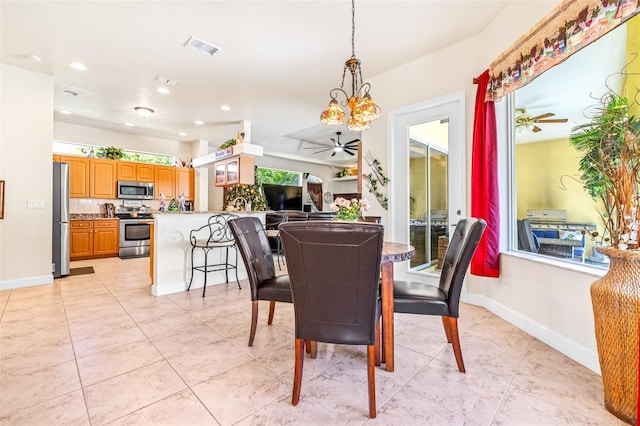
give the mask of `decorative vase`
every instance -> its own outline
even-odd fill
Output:
[[[590,288],[594,315],[596,340],[604,390],[605,408],[620,419],[632,425],[637,425],[638,377],[638,361],[639,357],[638,328],[640,313],[640,250],[620,250],[608,247],[596,249],[610,258],[610,268],[606,275],[594,282]]]

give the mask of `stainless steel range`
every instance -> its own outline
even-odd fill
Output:
[[[150,252],[151,225],[154,221],[149,207],[143,205],[142,201],[132,200],[125,200],[122,205],[117,207],[116,212],[116,216],[120,218],[119,239],[119,258],[148,257]]]

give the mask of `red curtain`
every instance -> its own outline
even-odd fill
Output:
[[[499,277],[500,273],[499,232],[499,197],[496,124],[494,102],[484,100],[490,80],[488,69],[478,79],[475,108],[474,128],[473,139],[471,184],[472,188],[471,199],[471,216],[484,219],[487,223],[487,227],[478,247],[471,264],[471,274],[488,277]]]

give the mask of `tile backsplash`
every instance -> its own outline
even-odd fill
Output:
[[[105,214],[105,203],[111,203],[116,206],[122,205],[122,200],[86,198],[70,198],[69,209],[70,213],[95,214]],[[156,200],[143,200],[143,205],[150,207],[152,211],[157,211],[160,206],[160,201]]]

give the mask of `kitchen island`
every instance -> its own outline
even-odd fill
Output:
[[[239,216],[251,216],[258,217],[264,225],[267,212],[236,212],[232,213],[224,212],[209,211],[207,212],[161,212],[154,214],[154,226],[152,240],[153,246],[151,252],[152,260],[152,295],[158,296],[185,291],[191,278],[191,245],[189,240],[190,232],[207,224],[209,217],[216,214],[235,214]],[[225,283],[225,271],[217,271],[208,273],[207,286]],[[240,253],[237,253],[237,271],[239,280],[246,279],[247,275]],[[198,271],[193,278],[191,290],[202,288],[204,283],[204,274]],[[224,261],[225,250],[213,250],[210,255],[210,262],[219,263]],[[229,263],[235,263],[236,250],[230,250]],[[235,271],[229,269],[229,281],[235,285]],[[195,264],[201,264],[205,261],[196,250]]]

